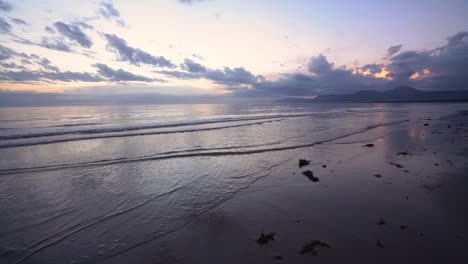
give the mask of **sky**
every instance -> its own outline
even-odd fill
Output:
[[[384,90],[405,85],[424,90],[463,90],[468,88],[468,0],[437,1],[433,0],[398,1],[292,0],[288,1],[270,0],[81,0],[0,0],[0,94],[58,94],[91,96],[120,94],[133,95],[154,93],[175,96],[226,96],[240,98],[312,97],[322,94],[343,94],[367,89]]]

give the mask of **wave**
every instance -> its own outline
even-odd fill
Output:
[[[0,175],[5,175],[31,172],[55,170],[74,168],[93,167],[136,162],[162,160],[180,158],[188,158],[204,156],[209,157],[232,155],[244,155],[280,151],[290,150],[311,147],[349,137],[355,135],[364,133],[368,131],[379,127],[395,125],[407,122],[410,120],[403,120],[389,123],[382,123],[366,127],[362,129],[331,138],[313,142],[306,144],[291,145],[272,147],[273,144],[244,146],[219,148],[210,148],[206,149],[200,148],[188,150],[165,152],[152,155],[128,158],[109,159],[79,163],[74,163],[51,165],[46,166],[0,170]],[[241,149],[238,151],[231,151],[234,149]],[[260,147],[264,147],[267,146],[266,148],[257,148]]]
[[[71,135],[69,134],[78,135],[111,133],[143,130],[165,128],[171,128],[187,126],[207,125],[210,124],[225,123],[247,121],[264,120],[271,119],[288,118],[312,116],[319,114],[327,114],[322,112],[320,113],[289,114],[265,115],[261,116],[239,117],[206,120],[190,121],[160,124],[142,125],[130,126],[107,128],[100,128],[76,130],[58,131],[50,131],[39,133],[16,134],[0,136],[0,140],[8,140],[21,139],[45,137],[58,136]]]
[[[0,149],[3,148],[19,147],[24,146],[40,145],[66,142],[88,140],[108,138],[131,137],[135,136],[158,135],[167,134],[186,133],[204,131],[217,130],[240,127],[255,125],[261,125],[266,123],[270,123],[280,121],[283,119],[274,119],[270,120],[258,122],[252,122],[244,124],[240,124],[225,126],[218,127],[198,128],[194,128],[178,130],[162,131],[154,131],[140,132],[128,133],[110,134],[90,136],[85,136],[73,138],[50,138],[46,140],[35,142],[17,142],[2,144],[0,144]]]

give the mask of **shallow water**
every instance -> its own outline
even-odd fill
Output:
[[[209,210],[228,200],[295,156],[295,151],[331,142],[347,143],[349,137],[365,142],[394,131],[405,122],[424,122],[429,116],[434,119],[464,109],[464,104],[419,104],[277,105],[178,105],[28,108],[0,108],[0,237],[0,261],[7,263],[41,263],[45,258],[60,263],[90,263],[111,258],[178,230]]]

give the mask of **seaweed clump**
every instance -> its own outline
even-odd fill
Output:
[[[274,237],[276,233],[274,232],[269,233],[265,233],[262,231],[256,241],[259,245],[264,245],[270,242],[270,241],[274,241],[275,239]]]
[[[304,171],[303,174],[305,176],[310,180],[313,182],[318,182],[319,180],[319,178],[315,177],[312,171],[308,170],[306,171]]]
[[[300,252],[300,254],[304,254],[309,253],[315,256],[319,255],[318,254],[318,250],[317,249],[318,247],[325,248],[330,248],[331,246],[324,242],[319,240],[313,240],[303,246]]]

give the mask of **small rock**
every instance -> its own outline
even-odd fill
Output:
[[[425,122],[424,126],[428,126],[430,124],[426,123]]]
[[[397,155],[400,155],[405,156],[409,155],[409,153],[405,151],[403,152],[398,152]]]
[[[309,160],[301,159],[299,161],[299,167],[303,167],[309,165],[310,163],[310,161]]]
[[[275,256],[274,255],[274,259],[278,260],[282,260],[285,258],[283,256],[279,255]]]
[[[379,178],[383,177],[382,176],[381,174],[375,174],[372,176]]]
[[[322,165],[322,168],[326,168],[328,166],[326,165]]]
[[[409,226],[401,225],[400,228],[400,230],[406,230],[408,227]]]
[[[374,144],[370,143],[371,144],[367,144],[362,147],[374,147]]]

